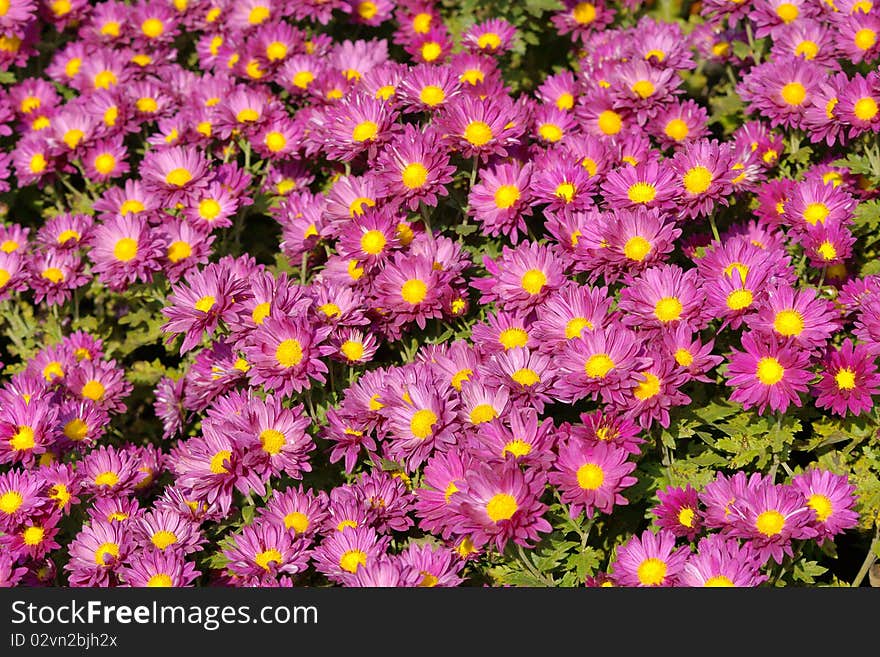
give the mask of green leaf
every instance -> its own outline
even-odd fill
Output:
[[[820,576],[829,570],[814,561],[799,561],[794,564],[793,575],[794,579],[809,584],[815,583],[815,578]]]

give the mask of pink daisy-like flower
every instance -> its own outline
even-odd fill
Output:
[[[386,552],[390,537],[378,535],[373,527],[347,527],[340,531],[333,532],[314,550],[313,561],[315,568],[333,582],[341,584],[346,582],[349,577],[356,574],[360,569],[368,566]]]
[[[617,506],[628,504],[628,500],[622,495],[622,491],[636,483],[638,478],[629,475],[635,470],[636,464],[628,460],[630,455],[626,450],[606,442],[586,442],[573,437],[560,446],[558,457],[549,476],[549,483],[559,487],[562,501],[570,505],[569,514],[574,520],[582,511],[590,519],[598,512],[608,514]]]
[[[750,111],[759,113],[769,119],[771,126],[799,127],[803,121],[805,109],[812,103],[813,97],[818,91],[825,74],[816,63],[793,56],[762,63],[752,68],[743,78],[737,86],[738,93],[749,105]]]
[[[538,411],[534,408],[522,406],[514,406],[503,418],[498,418],[482,424],[479,431],[473,433],[470,449],[474,456],[486,462],[512,459],[525,466],[534,466],[546,470],[556,458],[552,450],[556,437],[555,428],[551,419],[538,420]]]
[[[841,265],[852,256],[852,248],[856,242],[856,238],[850,230],[843,224],[828,221],[808,228],[805,236],[797,238],[807,255],[809,263],[813,267],[831,270],[836,265]]]
[[[310,387],[312,379],[324,384],[328,368],[320,358],[330,353],[332,346],[323,343],[331,332],[330,327],[315,327],[301,317],[268,317],[249,337],[244,347],[245,356],[250,366],[247,375],[254,385],[261,385],[283,397]]]
[[[166,587],[190,587],[200,575],[193,563],[185,560],[182,554],[172,551],[154,549],[140,550],[129,557],[127,563],[120,568],[119,575],[122,581],[120,585],[139,588]]]
[[[117,366],[116,360],[104,361],[84,360],[77,365],[65,380],[68,390],[81,399],[93,402],[97,407],[110,413],[123,413],[126,409],[125,398],[129,395],[134,385],[126,380],[124,370]]]
[[[421,329],[425,328],[427,319],[442,317],[442,311],[438,272],[429,258],[422,256],[412,256],[402,253],[397,253],[392,261],[379,273],[374,282],[374,290],[377,304],[388,317],[393,326],[399,327],[414,321]]]
[[[523,472],[514,461],[506,461],[503,465],[494,467],[481,463],[472,470],[466,472],[458,504],[462,518],[458,533],[468,533],[476,546],[492,541],[502,552],[509,541],[527,547],[539,539],[538,534],[551,531],[551,525],[542,517],[547,507],[539,501],[546,482],[546,476],[533,468]]]
[[[491,18],[471,26],[462,36],[462,45],[468,49],[494,55],[499,55],[507,51],[511,46],[516,30],[512,25],[502,18]]]
[[[748,540],[756,550],[762,563],[772,557],[777,564],[781,564],[785,555],[793,555],[792,540],[808,539],[816,536],[817,531],[811,527],[814,515],[802,492],[794,487],[773,483],[769,480],[756,480],[751,479],[742,496],[729,505],[733,519],[731,531],[733,536]]]
[[[616,585],[630,587],[666,587],[676,585],[683,568],[688,558],[689,550],[687,546],[675,548],[676,536],[671,532],[662,529],[657,533],[647,530],[640,535],[634,535],[625,544],[618,548],[612,568],[612,578]]]
[[[720,145],[717,141],[700,140],[679,151],[672,159],[672,166],[681,184],[680,211],[681,215],[691,218],[708,215],[716,204],[727,206],[727,198],[732,192],[731,180],[735,176],[732,170],[733,154],[729,147]]]
[[[699,311],[704,301],[704,297],[698,286],[699,279],[697,270],[693,269],[685,271],[675,265],[664,265],[645,270],[621,291],[619,306],[625,313],[623,323],[630,326],[637,326],[643,329],[666,329],[673,328],[679,323],[686,323],[700,329]]]
[[[861,344],[854,345],[851,339],[845,339],[839,349],[829,350],[824,360],[824,369],[821,380],[815,385],[816,405],[820,408],[825,408],[840,416],[857,415],[868,412],[873,408],[872,396],[880,393],[880,372],[876,364],[876,356],[867,345]]]
[[[856,502],[855,486],[849,483],[846,475],[838,475],[826,470],[812,468],[792,478],[792,486],[800,491],[805,497],[807,506],[816,513],[812,523],[813,527],[819,532],[817,538],[820,543],[833,538],[846,530],[857,527],[859,515],[853,510]]]
[[[27,394],[28,402],[21,395],[7,401],[0,409],[0,463],[20,463],[26,467],[30,467],[37,456],[46,452],[55,440],[55,432],[57,424],[57,406],[48,403],[45,398],[32,399]]]
[[[677,586],[686,587],[755,587],[767,580],[767,576],[759,572],[762,564],[750,543],[741,544],[738,540],[718,534],[713,534],[700,539],[697,547],[697,552],[689,556],[679,575]]]
[[[808,368],[810,354],[800,349],[780,343],[775,337],[763,338],[749,332],[743,334],[741,341],[744,351],[732,350],[726,374],[727,385],[734,388],[730,397],[731,401],[741,402],[746,409],[757,407],[759,414],[763,414],[769,404],[772,411],[784,412],[790,404],[800,407],[802,403],[799,393],[806,392],[813,375]]]
[[[607,203],[614,209],[635,209],[641,207],[651,209],[655,208],[664,210],[673,208],[676,195],[675,174],[673,170],[654,161],[634,166],[626,165],[609,173],[601,188],[602,193]]]
[[[303,572],[308,565],[309,555],[306,542],[274,524],[267,522],[258,522],[243,527],[241,533],[234,535],[234,544],[223,552],[228,561],[227,568],[238,577],[248,578],[276,577],[280,574],[293,575]]]
[[[518,117],[512,101],[506,96],[482,99],[462,95],[457,97],[444,108],[437,121],[440,132],[446,136],[451,146],[466,158],[479,158],[486,163],[491,155],[505,157],[508,153],[507,148],[517,143],[521,128],[507,127]]]
[[[153,274],[161,268],[162,247],[159,239],[149,227],[146,218],[139,216],[123,216],[119,215],[109,219],[95,227],[89,241],[91,248],[88,255],[92,263],[92,272],[111,289],[118,291],[124,290],[127,286],[137,281],[148,283],[152,280]]]
[[[785,284],[768,289],[765,302],[755,315],[746,316],[746,321],[753,330],[762,335],[771,336],[783,341],[788,341],[799,347],[806,349],[822,348],[840,326],[840,316],[833,302],[819,297],[813,288],[795,288]]]
[[[415,210],[420,202],[430,207],[437,206],[437,196],[447,196],[446,185],[451,182],[455,168],[449,165],[449,156],[441,145],[441,134],[433,128],[420,129],[412,125],[406,125],[401,133],[394,138],[381,152],[376,161],[377,181],[384,185],[382,193],[392,199],[393,204],[403,203],[411,210]]]
[[[246,455],[244,461],[245,467],[267,472],[274,477],[283,472],[292,479],[302,478],[302,473],[311,471],[308,454],[316,447],[306,430],[311,422],[300,404],[290,408],[283,408],[281,400],[269,394],[265,399],[251,398],[240,420],[235,422],[232,432],[235,439],[241,445]]]
[[[686,537],[688,541],[693,541],[702,528],[700,520],[697,491],[689,484],[684,488],[670,486],[663,490],[658,490],[657,495],[659,503],[652,511],[659,527],[672,533],[677,537]]]
[[[275,523],[294,534],[309,539],[315,536],[327,519],[329,515],[328,507],[329,499],[325,491],[315,492],[311,490],[305,491],[301,484],[298,488],[291,487],[282,492],[276,492],[264,507],[260,508],[258,512],[261,518],[268,522]]]
[[[565,268],[549,247],[533,242],[525,242],[513,249],[503,246],[501,257],[496,263],[484,255],[484,264],[489,273],[489,277],[473,280],[471,285],[482,292],[481,303],[487,303],[494,301],[504,310],[513,311],[527,311],[541,305],[548,295],[561,287],[565,280]]]
[[[476,219],[488,235],[495,236],[506,235],[514,245],[527,233],[527,227],[523,216],[532,215],[530,181],[533,169],[531,163],[520,165],[514,162],[508,163],[501,162],[492,167],[481,169],[479,182],[469,190],[468,210]]]
[[[329,112],[325,126],[326,136],[324,143],[324,148],[329,158],[342,161],[350,161],[365,152],[371,160],[380,146],[390,140],[393,133],[392,127],[396,114],[384,101],[366,96],[365,94],[355,93],[332,108]]]
[[[78,468],[78,473],[82,478],[82,483],[85,490],[99,496],[120,496],[133,491],[138,476],[137,462],[131,452],[101,445],[86,454]]]
[[[179,203],[186,203],[200,195],[210,182],[208,160],[200,150],[189,146],[176,146],[158,151],[149,150],[139,168],[146,189],[157,195],[163,205],[171,207]]]
[[[100,521],[94,521],[79,532],[69,546],[70,560],[63,566],[69,573],[69,582],[71,586],[82,586],[86,587],[107,586],[116,579],[116,574],[127,557],[131,546],[131,531],[121,523]]]

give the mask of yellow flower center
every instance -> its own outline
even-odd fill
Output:
[[[492,521],[496,523],[504,520],[508,520],[518,511],[518,506],[514,497],[505,493],[498,493],[491,498],[486,505],[486,510],[487,514]]]
[[[281,342],[276,349],[276,361],[283,367],[294,367],[300,364],[303,359],[303,352],[302,347],[299,341],[293,338],[289,338]]]
[[[460,79],[461,81],[466,82],[471,85],[475,85],[484,81],[485,75],[483,71],[479,69],[467,69],[461,74]]]
[[[483,146],[493,139],[493,134],[491,128],[487,123],[480,121],[471,121],[466,127],[464,133],[465,140],[474,146],[479,147]]]
[[[834,509],[831,501],[827,496],[820,494],[811,494],[807,501],[807,505],[816,511],[818,522],[825,522],[831,515]]]
[[[564,135],[563,130],[555,124],[551,123],[542,123],[538,130],[540,137],[546,141],[551,142],[558,142]]]
[[[386,238],[382,232],[377,230],[369,230],[363,234],[360,241],[361,249],[366,253],[370,255],[377,255],[382,252],[387,242]]]
[[[284,149],[287,144],[287,140],[282,133],[275,131],[269,131],[264,138],[264,143],[271,152],[276,153]]]
[[[515,185],[500,185],[494,195],[494,201],[496,206],[500,209],[508,209],[514,205],[520,198],[520,189]]]
[[[777,16],[786,24],[790,23],[799,17],[799,10],[797,6],[789,3],[783,3],[777,6],[776,11]]]
[[[729,293],[726,300],[726,304],[731,310],[738,311],[748,307],[753,303],[753,295],[751,291],[747,289],[738,289]]]
[[[104,486],[111,487],[116,485],[119,481],[118,475],[112,471],[104,471],[96,476],[93,483],[97,486]]]
[[[732,580],[727,577],[723,575],[718,575],[707,579],[704,583],[704,587],[733,587],[735,586]]]
[[[123,216],[130,214],[136,214],[145,210],[145,207],[142,202],[136,199],[128,199],[121,204],[119,210],[119,214]],[[136,241],[134,245],[136,249]]]
[[[877,34],[875,30],[868,28],[862,28],[855,33],[854,42],[857,47],[862,50],[867,50],[874,46],[877,40]]]
[[[270,428],[262,431],[259,436],[263,451],[264,451],[271,455],[278,455],[286,444],[286,436],[280,431]]]
[[[401,296],[403,300],[412,305],[416,305],[424,301],[427,295],[428,287],[425,282],[419,279],[410,279],[405,282],[401,289]]]
[[[878,113],[878,103],[871,97],[863,97],[854,103],[854,113],[859,120],[866,121],[871,121]]]
[[[503,345],[506,350],[517,347],[526,347],[528,340],[528,333],[523,329],[514,327],[503,330],[499,336],[499,342]]]
[[[104,385],[99,381],[93,379],[86,382],[82,388],[81,393],[82,397],[95,401],[99,401],[103,399],[106,390]]]
[[[35,447],[35,433],[33,429],[26,425],[21,425],[9,440],[9,444],[14,451],[24,451],[32,449]]]
[[[172,263],[176,263],[190,257],[192,253],[192,249],[189,243],[179,240],[171,243],[167,250],[167,254],[168,258]]]
[[[842,368],[835,374],[835,381],[839,390],[850,390],[856,388],[856,379],[855,372],[849,368]]]
[[[664,133],[670,138],[676,141],[680,141],[686,138],[689,133],[689,129],[687,123],[681,119],[676,118],[669,121],[664,128]]]
[[[255,563],[265,570],[269,572],[271,563],[280,564],[282,560],[282,554],[276,549],[272,548],[258,553],[255,557]]]
[[[638,400],[643,401],[657,396],[660,392],[660,387],[661,381],[659,377],[652,373],[648,372],[641,373],[645,377],[644,381],[639,382],[634,391],[634,395]]]
[[[615,363],[609,355],[604,353],[590,355],[585,364],[585,373],[588,378],[605,378],[610,371],[615,367]]]
[[[656,196],[656,188],[653,184],[645,182],[637,182],[629,187],[627,194],[631,202],[641,204],[647,204],[654,200]]]
[[[54,267],[50,267],[43,270],[41,274],[42,278],[46,279],[55,284],[57,284],[63,281],[65,277],[63,272],[59,269]]]
[[[762,384],[770,386],[779,383],[784,377],[785,370],[781,365],[778,360],[772,357],[762,357],[758,362],[756,370],[756,377]]]
[[[172,531],[164,530],[159,530],[152,535],[151,540],[152,544],[162,551],[169,546],[178,542],[178,538]]]
[[[426,41],[421,48],[421,52],[423,59],[427,62],[431,62],[437,59],[442,53],[442,48],[440,44],[434,41]]]
[[[486,49],[497,50],[501,45],[501,39],[499,35],[493,32],[489,32],[480,36],[477,41],[477,44],[480,49]]]
[[[307,516],[303,513],[294,511],[285,515],[284,520],[285,527],[288,529],[293,529],[297,533],[303,533],[308,529],[310,522]]]
[[[346,551],[340,558],[339,564],[342,569],[350,573],[355,573],[360,566],[366,566],[367,557],[366,553],[357,549]]]
[[[438,417],[434,412],[429,409],[422,409],[415,412],[412,417],[410,423],[410,429],[412,434],[417,438],[423,440],[432,435],[434,424],[438,421]]]
[[[83,441],[87,437],[88,431],[88,426],[81,418],[74,418],[66,423],[63,430],[64,435],[69,439],[75,442]]]
[[[819,246],[817,250],[818,254],[822,256],[824,260],[829,261],[833,260],[837,258],[837,251],[833,244],[826,240]]]
[[[161,20],[154,18],[149,18],[141,23],[141,30],[143,34],[150,38],[156,38],[160,36],[164,33],[164,26]]]
[[[258,325],[262,325],[265,319],[271,313],[271,302],[264,302],[255,306],[252,312],[251,317],[253,322]]]
[[[113,253],[116,259],[122,262],[128,262],[136,257],[138,248],[138,243],[135,239],[129,238],[122,238],[116,242]]]
[[[266,48],[266,55],[268,60],[273,61],[278,61],[283,59],[286,57],[288,50],[287,46],[283,43],[279,41],[272,41]]]
[[[368,0],[366,0],[359,3],[357,9],[358,13],[363,19],[368,20],[372,19],[378,12],[378,8],[376,4]]]
[[[475,424],[480,424],[488,422],[496,418],[497,416],[497,412],[495,408],[489,404],[479,404],[472,409],[469,416],[471,423]]]
[[[102,153],[95,158],[94,163],[94,167],[100,174],[105,175],[112,173],[116,166],[116,159],[111,153]]]
[[[180,188],[184,186],[193,179],[191,172],[185,168],[180,167],[173,169],[167,173],[165,179],[168,184]]]
[[[229,472],[225,465],[225,462],[231,459],[231,450],[221,450],[212,457],[209,464],[210,471],[214,474],[225,474]]]
[[[423,104],[433,107],[442,103],[445,99],[445,92],[441,87],[434,85],[427,85],[420,91],[420,99]]]
[[[421,163],[415,162],[407,165],[402,172],[402,180],[404,185],[410,189],[416,189],[422,187],[427,180],[428,172],[427,168]]]
[[[604,472],[600,465],[593,463],[585,463],[579,467],[576,473],[578,484],[583,490],[596,490],[600,488],[604,481]]]
[[[307,70],[303,70],[298,72],[293,76],[292,81],[293,85],[302,89],[307,89],[310,84],[314,81],[315,77],[312,71]]]
[[[634,83],[631,88],[633,92],[643,99],[646,99],[655,93],[655,88],[654,84],[645,78]]]
[[[536,269],[530,269],[524,273],[521,279],[521,285],[523,289],[531,295],[536,295],[540,293],[547,281],[547,278],[543,271]]]
[[[262,5],[256,5],[250,11],[248,17],[248,22],[252,25],[262,24],[271,16],[270,7]]]
[[[809,224],[814,225],[817,223],[823,223],[830,213],[830,210],[826,204],[818,202],[808,204],[804,212],[804,220]]]
[[[12,514],[20,508],[24,500],[22,495],[16,491],[12,490],[0,495],[0,511],[7,514]]]
[[[541,382],[541,380],[539,375],[533,370],[528,368],[522,368],[512,373],[511,378],[518,384],[525,386],[531,386]]]
[[[642,261],[647,256],[651,249],[651,245],[649,241],[643,237],[639,236],[635,236],[629,239],[628,239],[624,246],[624,255],[628,258],[635,261]]]
[[[781,90],[781,95],[783,99],[788,105],[795,106],[800,106],[804,101],[806,97],[806,89],[803,84],[796,82],[790,82],[783,86]]]
[[[318,307],[318,310],[323,313],[326,317],[330,318],[338,316],[341,314],[341,308],[336,304],[331,302],[322,305]]]
[[[755,522],[755,528],[762,534],[769,537],[779,534],[785,526],[785,519],[783,515],[775,510],[767,510],[758,515]]]
[[[665,323],[679,319],[683,310],[683,305],[677,297],[665,297],[656,302],[654,311],[655,317],[660,321]]]
[[[588,2],[580,2],[572,9],[572,16],[577,23],[581,25],[586,25],[591,23],[595,20],[597,11],[595,6]]]
[[[351,340],[347,340],[341,345],[340,350],[345,357],[350,361],[358,361],[362,359],[364,354],[364,347],[362,343]]]
[[[645,586],[657,586],[662,584],[666,578],[667,566],[665,562],[657,558],[648,558],[641,562],[637,570],[637,576],[640,583]]]
[[[555,103],[558,109],[565,110],[569,110],[573,108],[574,104],[574,96],[570,93],[565,92],[559,95]]]
[[[108,565],[106,562],[106,557],[110,557],[114,559],[119,557],[120,552],[119,545],[113,542],[104,542],[94,551],[94,560],[97,566],[104,566]]]
[[[63,136],[63,141],[70,149],[74,149],[78,145],[85,135],[84,131],[77,129],[69,129]]]
[[[804,328],[804,318],[799,312],[793,309],[788,309],[778,312],[775,317],[773,325],[776,332],[781,335],[786,337],[799,336],[802,332]]]
[[[116,84],[118,80],[115,74],[109,70],[103,70],[95,76],[93,83],[96,88],[107,89]]]
[[[570,182],[563,182],[555,189],[555,196],[562,199],[566,203],[571,203],[576,193],[576,188],[574,184]]]
[[[168,588],[173,587],[173,580],[168,574],[158,573],[151,576],[147,582],[146,587]]]
[[[352,135],[354,141],[361,143],[375,139],[378,132],[378,125],[371,121],[363,121],[355,126]]]
[[[202,297],[195,303],[194,307],[195,309],[205,313],[209,312],[214,306],[216,302],[216,297],[209,295],[207,295]]]
[[[795,49],[795,56],[802,56],[807,60],[812,60],[819,54],[819,48],[818,44],[810,40],[804,40],[799,42]]]
[[[683,177],[683,184],[686,190],[692,194],[700,194],[706,191],[712,183],[713,177],[709,169],[703,166],[697,166],[688,170]]]
[[[693,527],[693,523],[695,516],[694,510],[689,507],[683,507],[678,514],[678,521],[682,526],[690,528]]]
[[[22,538],[24,543],[29,546],[35,546],[40,544],[43,540],[45,533],[44,528],[37,526],[29,526],[22,534]]]
[[[531,452],[532,447],[529,443],[519,439],[515,439],[506,443],[502,451],[501,456],[504,457],[508,454],[512,455],[516,458],[520,458],[527,455]]]
[[[426,34],[430,29],[433,17],[428,13],[420,13],[413,17],[412,24],[413,30],[418,34]]]
[[[597,123],[601,132],[609,136],[617,135],[622,130],[622,117],[616,112],[612,110],[604,110],[599,114]]]

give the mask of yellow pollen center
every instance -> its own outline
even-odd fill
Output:
[[[804,328],[804,318],[799,312],[793,309],[786,309],[777,313],[773,321],[774,330],[779,334],[786,337],[799,336]]]
[[[564,135],[563,130],[555,124],[551,123],[544,123],[539,127],[538,132],[541,138],[549,142],[558,142]]]
[[[748,307],[753,303],[753,295],[751,291],[747,289],[739,289],[731,292],[727,295],[726,304],[731,310],[738,311]]]
[[[269,131],[264,138],[264,143],[271,152],[276,153],[284,149],[287,144],[287,140],[282,133],[275,131]]]
[[[364,345],[360,342],[351,340],[347,340],[341,345],[340,349],[341,353],[350,361],[359,361],[363,358],[364,352]]]
[[[116,485],[119,481],[118,475],[112,471],[106,471],[97,475],[94,479],[94,484],[97,486],[104,486],[111,487]]]
[[[415,412],[412,417],[410,423],[410,429],[412,434],[417,438],[423,440],[432,435],[434,424],[438,421],[438,417],[434,412],[429,409],[422,409]]]
[[[806,97],[806,89],[803,84],[796,82],[790,82],[783,86],[780,93],[783,99],[788,105],[795,106],[800,106],[804,101]]]
[[[596,490],[600,488],[604,481],[604,471],[600,466],[594,463],[585,463],[579,467],[576,473],[578,484],[583,490]]]
[[[707,579],[704,583],[704,587],[733,587],[735,586],[732,580],[727,577],[723,575],[718,575]]]
[[[529,454],[532,448],[531,444],[519,439],[515,439],[506,443],[502,451],[501,456],[504,457],[508,454],[512,455],[516,458],[520,458]]]
[[[63,430],[64,435],[69,439],[75,442],[83,441],[87,437],[88,431],[88,426],[81,418],[74,418],[66,423]]]
[[[646,99],[655,93],[655,86],[648,80],[642,79],[633,84],[631,88],[633,92],[643,99]]]
[[[533,386],[541,381],[540,377],[534,370],[527,368],[522,368],[512,373],[511,378],[518,384],[525,386]]]
[[[310,522],[307,516],[303,513],[294,511],[285,515],[284,520],[285,528],[292,529],[297,533],[303,533],[308,529]]]
[[[683,184],[686,190],[692,194],[700,194],[706,191],[711,185],[713,178],[709,169],[703,166],[697,166],[688,170],[683,177]]]
[[[248,22],[252,25],[262,24],[271,16],[270,7],[262,5],[257,5],[250,10],[248,17]]]
[[[855,45],[860,49],[865,51],[873,47],[877,40],[877,33],[875,30],[868,28],[862,28],[855,33],[854,40]]]
[[[211,473],[216,474],[224,474],[228,473],[225,462],[231,459],[231,450],[222,450],[218,452],[211,458],[209,466]]]
[[[580,2],[572,9],[572,17],[579,25],[586,25],[591,23],[595,20],[597,12],[595,6],[588,2]]]
[[[262,325],[265,319],[271,313],[271,302],[264,302],[255,306],[251,314],[251,318],[254,323],[258,325]]]
[[[118,80],[115,74],[109,70],[103,70],[95,76],[93,83],[96,88],[107,89],[116,84]]]
[[[570,182],[563,182],[555,189],[555,196],[561,199],[566,203],[570,203],[572,202],[577,190],[574,184]]]
[[[81,396],[94,401],[99,401],[103,399],[106,390],[104,385],[99,381],[93,379],[85,383],[81,391]]]
[[[850,390],[856,388],[856,378],[855,373],[852,369],[846,368],[842,368],[835,374],[835,381],[839,390]]]
[[[558,109],[565,110],[569,110],[573,108],[574,104],[574,96],[570,93],[565,92],[559,95],[555,103]]]
[[[789,3],[781,3],[776,9],[777,16],[786,24],[790,23],[799,17],[799,10],[797,6]]]
[[[341,313],[340,307],[336,304],[331,302],[322,305],[318,307],[318,310],[323,313],[326,317],[330,318],[339,316]]]
[[[496,418],[497,416],[497,412],[495,408],[489,404],[479,404],[472,409],[469,416],[471,423],[475,424],[480,424],[488,422]]]
[[[441,87],[434,85],[427,85],[420,91],[420,101],[424,104],[433,107],[442,103],[445,99],[445,92]]]
[[[499,336],[499,341],[505,349],[509,349],[517,347],[525,347],[528,342],[528,333],[523,329],[514,327],[503,330]]]
[[[770,386],[779,383],[784,377],[785,370],[781,365],[778,360],[772,357],[764,357],[758,360],[756,371],[756,377],[762,384]]]
[[[818,254],[822,256],[824,260],[829,261],[833,260],[837,258],[837,251],[833,244],[826,240],[817,248]]]
[[[277,549],[272,548],[256,554],[254,560],[256,564],[268,572],[271,568],[271,564],[280,564],[283,558],[281,554]]]
[[[610,371],[615,367],[615,363],[609,355],[604,353],[590,355],[585,364],[585,373],[588,378],[605,378]]]
[[[424,301],[427,295],[428,287],[426,283],[419,279],[410,279],[405,282],[401,289],[401,296],[403,300],[412,305],[416,305]]]
[[[152,535],[151,540],[152,544],[162,551],[169,546],[178,542],[178,538],[172,531],[164,530],[159,530]]]
[[[286,436],[280,431],[270,428],[262,431],[259,436],[263,451],[271,455],[279,454],[286,444]]]
[[[147,582],[146,587],[155,588],[168,588],[173,587],[173,579],[167,574],[159,573],[151,576]]]
[[[85,134],[82,130],[76,129],[71,129],[64,133],[63,140],[68,147],[68,148],[73,149],[81,142]]]
[[[677,297],[665,297],[656,302],[654,311],[655,317],[660,321],[665,323],[679,319],[683,310],[683,305]]]
[[[421,52],[423,59],[427,62],[435,61],[442,53],[442,48],[440,44],[434,41],[426,41],[421,48]]]
[[[39,545],[43,540],[45,533],[44,528],[37,526],[29,526],[22,534],[22,538],[25,545],[32,546]]]
[[[530,269],[524,273],[521,279],[521,285],[523,289],[531,295],[536,295],[540,293],[547,281],[547,278],[543,271],[536,269]]]
[[[168,184],[179,188],[184,186],[193,179],[191,172],[185,168],[182,167],[173,169],[167,173],[165,179]]]
[[[863,97],[854,104],[853,112],[857,118],[863,121],[869,121],[876,117],[878,113],[878,103],[871,97]]]
[[[515,185],[501,185],[496,191],[494,195],[494,201],[496,206],[500,209],[508,209],[520,200],[520,189]]]
[[[597,122],[599,128],[602,133],[611,136],[618,134],[622,128],[622,117],[616,112],[612,110],[604,110],[599,114]]]
[[[428,174],[427,168],[421,163],[415,162],[407,165],[402,172],[402,180],[404,185],[410,189],[416,189],[422,187],[426,182]]]
[[[97,566],[108,566],[107,557],[111,557],[110,561],[119,557],[120,549],[118,544],[111,542],[104,542],[94,551],[94,560]]]
[[[493,134],[489,125],[481,121],[472,121],[466,126],[464,133],[464,137],[466,141],[475,146],[480,147],[490,142],[493,138]]]
[[[266,56],[271,61],[278,61],[283,59],[286,57],[288,50],[287,46],[283,43],[279,41],[272,41],[266,48]]]
[[[276,361],[283,367],[294,367],[300,364],[303,359],[303,352],[301,343],[297,339],[290,338],[281,342],[276,349]]]
[[[122,262],[128,262],[132,260],[136,257],[138,248],[138,243],[135,239],[129,238],[122,238],[115,243],[113,254],[116,259]]]
[[[651,557],[642,561],[637,570],[637,576],[640,583],[645,586],[657,586],[662,584],[666,578],[667,566],[665,562],[660,559]]]
[[[366,566],[367,557],[366,553],[357,549],[346,551],[340,558],[339,563],[340,567],[347,572],[351,573],[355,573],[360,566]]]
[[[755,522],[755,528],[762,534],[769,537],[779,534],[785,526],[785,518],[781,513],[775,510],[767,510],[758,515]]]
[[[119,214],[123,216],[130,214],[136,214],[145,210],[144,204],[140,201],[136,199],[128,199],[121,204],[119,208]],[[136,247],[136,242],[134,246]]]
[[[834,509],[831,501],[827,496],[820,494],[811,494],[807,501],[807,505],[816,511],[818,522],[825,522],[831,515]]]
[[[53,267],[49,267],[44,270],[41,273],[42,278],[46,279],[55,284],[62,282],[65,278],[63,271],[57,268]]]
[[[35,433],[33,429],[26,425],[21,425],[16,432],[12,436],[9,441],[11,448],[15,451],[24,451],[32,449],[35,447]]]
[[[22,495],[16,491],[12,490],[13,491],[8,491],[0,495],[0,512],[11,514],[18,510],[23,503],[24,499]]]
[[[687,123],[681,119],[677,118],[669,121],[664,128],[664,133],[670,138],[676,141],[681,141],[687,137],[689,133],[689,129]]]
[[[100,174],[105,175],[112,173],[116,166],[116,159],[111,153],[102,153],[97,156],[94,161],[94,167]]]
[[[648,372],[644,372],[643,375],[646,380],[639,382],[634,391],[634,395],[638,400],[643,401],[657,396],[660,392],[660,387],[661,381],[659,377],[652,373]]]
[[[505,493],[498,493],[491,498],[486,505],[486,510],[487,514],[492,521],[496,523],[504,520],[508,520],[518,511],[518,506],[514,497]]]
[[[651,249],[651,245],[649,241],[643,237],[639,236],[635,236],[627,240],[624,246],[624,253],[627,258],[636,261],[642,261],[647,256]]]
[[[808,204],[804,212],[804,220],[809,224],[814,225],[817,223],[823,223],[830,213],[830,210],[826,204],[818,202]]]
[[[804,40],[799,42],[795,49],[795,56],[802,56],[807,60],[812,60],[819,54],[819,48],[818,44],[810,40]]]
[[[293,76],[292,81],[293,85],[302,89],[307,89],[310,84],[314,81],[315,77],[313,72],[308,70],[303,70],[298,72]]]
[[[656,196],[656,188],[653,184],[645,182],[637,182],[629,187],[627,194],[631,202],[641,204],[647,204],[654,200]]]
[[[168,258],[172,263],[176,263],[190,257],[192,253],[192,249],[189,243],[178,240],[170,244],[167,250],[167,254]]]
[[[372,140],[377,136],[378,130],[378,125],[371,121],[365,121],[358,124],[354,129],[352,135],[353,140],[360,143]]]

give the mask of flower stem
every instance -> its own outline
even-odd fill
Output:
[[[859,587],[867,574],[870,570],[877,558],[875,551],[880,541],[880,525],[877,525],[874,537],[872,542],[868,549],[868,552],[858,572],[850,587]]]

